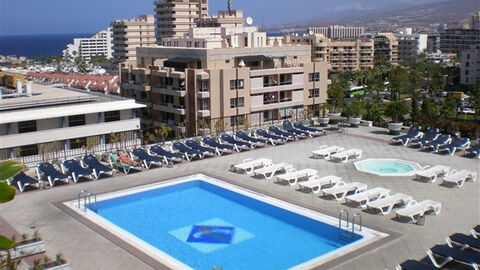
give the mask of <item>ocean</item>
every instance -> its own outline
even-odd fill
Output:
[[[57,56],[62,55],[62,51],[66,48],[67,44],[73,43],[73,38],[85,37],[89,37],[94,34],[80,33],[76,34],[56,34],[34,35],[8,36],[4,36],[0,35],[0,55],[7,55],[26,56],[31,57],[40,55]]]

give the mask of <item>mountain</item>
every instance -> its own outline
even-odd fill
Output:
[[[271,32],[288,30],[286,32],[304,31],[308,26],[317,25],[339,24],[344,25],[353,25],[366,26],[368,30],[375,31],[373,30],[391,31],[400,27],[427,28],[430,24],[437,23],[446,23],[450,25],[456,24],[459,20],[467,18],[475,11],[480,9],[480,0],[448,0],[450,1],[432,2],[405,7],[398,5],[393,5],[379,9],[362,11],[358,10],[354,12],[350,11],[337,13],[328,17],[324,17],[270,27],[264,30]]]

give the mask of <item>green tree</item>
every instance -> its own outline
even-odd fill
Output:
[[[348,81],[344,80],[342,80],[334,79],[330,85],[328,87],[327,93],[332,107],[332,111],[335,112],[336,110],[336,106],[337,106],[343,103],[343,100],[345,96],[345,91],[349,90],[349,85]]]
[[[402,118],[409,113],[409,108],[405,102],[403,101],[393,101],[386,105],[385,111],[386,115],[387,115],[392,118],[393,123],[398,123],[400,120]]]
[[[391,100],[396,101],[400,100],[399,99],[399,95],[405,88],[408,81],[408,74],[404,68],[400,66],[395,66],[390,73],[389,78],[391,93]]]
[[[161,124],[159,129],[157,129],[153,132],[155,132],[155,135],[160,136],[162,140],[162,144],[166,143],[165,142],[165,139],[172,130],[171,128],[166,126],[165,124]]]
[[[453,119],[455,118],[457,114],[457,109],[456,111],[457,106],[457,102],[455,99],[447,98],[443,103],[441,107],[440,108],[440,116],[444,118],[448,118]]]

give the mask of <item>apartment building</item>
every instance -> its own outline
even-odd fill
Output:
[[[195,27],[198,20],[208,17],[208,0],[162,0],[154,2],[155,8],[155,27],[157,43],[160,44],[163,38],[182,37],[190,28]]]
[[[139,47],[150,46],[155,44],[155,23],[153,15],[141,15],[137,18],[139,19],[117,20],[111,23],[113,31],[113,56],[116,63],[125,62],[125,61],[134,62],[136,61],[136,48]]]
[[[99,32],[89,38],[75,38],[72,44],[68,44],[66,49],[63,52],[64,57],[73,57],[71,58],[80,57],[86,61],[90,61],[92,56],[98,56],[102,55],[109,59],[113,57],[113,35],[112,28],[110,27],[105,30]]]
[[[469,50],[473,47],[474,48],[480,48],[480,29],[446,29],[440,33],[440,49],[442,53],[453,53],[459,55],[462,51]]]
[[[336,39],[355,39],[360,37],[365,31],[365,27],[348,26],[334,25],[328,26],[310,27],[307,29],[307,33],[314,34],[320,34],[327,38]]]
[[[335,40],[328,38],[321,34],[314,34],[301,36],[295,35],[288,35],[284,37],[284,44],[301,45],[306,45],[311,46],[312,52],[312,61],[317,62],[326,62],[329,66],[329,71],[334,72],[353,71],[373,67],[374,51],[374,40],[369,38],[359,38],[351,40],[345,39],[339,40]]]
[[[145,108],[145,105],[137,104],[135,100],[89,92],[62,88],[29,82],[27,81],[24,87],[21,82],[17,83],[17,88],[13,90],[2,89],[0,99],[0,160],[12,158],[37,156],[41,153],[43,145],[55,143],[55,151],[62,152],[66,155],[70,150],[79,149],[86,146],[87,138],[95,138],[93,147],[98,149],[112,141],[111,133],[130,133],[130,140],[135,140],[136,134],[140,127],[140,122],[135,113],[137,109]]]
[[[375,50],[374,54],[377,59],[385,58],[386,61],[393,64],[398,63],[398,45],[399,45],[397,37],[392,33],[383,33],[381,32],[374,35],[374,46]]]
[[[327,96],[327,64],[323,62],[311,62],[311,46],[285,46],[274,39],[267,39],[266,33],[259,33],[257,27],[226,27],[222,28],[191,28],[187,37],[166,39],[166,46],[137,48],[137,63],[132,65],[124,65],[121,69],[122,96],[134,98],[148,105],[148,114],[143,117],[145,126],[157,126],[164,124],[174,127],[177,132],[186,132],[192,136],[200,129],[199,122],[203,121],[209,129],[214,129],[221,120],[223,128],[230,128],[238,126],[246,116],[250,124],[258,124],[294,116],[301,113],[306,108],[326,102]],[[181,127],[180,123],[188,123],[188,128]]]
[[[410,34],[406,35],[398,35],[398,62],[416,62],[420,53],[427,53],[428,35],[424,34]]]
[[[464,85],[475,85],[477,82],[480,83],[480,50],[471,50],[463,51],[460,56],[461,64],[460,79],[460,83]]]

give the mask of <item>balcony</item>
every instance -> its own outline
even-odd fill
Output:
[[[287,102],[287,101],[280,103],[262,104],[264,105],[251,106],[251,111],[254,112],[269,110],[278,109],[287,107],[291,107],[296,106],[303,105],[304,102],[303,99],[299,99],[295,100],[292,100]]]
[[[153,93],[168,95],[181,97],[185,97],[186,96],[186,92],[185,88],[181,88],[169,86],[161,86],[153,88]]]
[[[209,80],[210,78],[209,73],[203,72],[199,73],[197,75],[197,80]]]
[[[32,132],[2,136],[0,138],[0,149],[19,147],[19,146],[45,143],[55,141],[60,141],[94,136],[127,131],[138,130],[140,126],[140,119],[130,119],[126,120],[85,125],[73,127],[61,128]]]
[[[201,99],[211,98],[210,97],[210,92],[208,91],[201,91],[197,92],[197,97]]]
[[[143,91],[150,91],[151,89],[150,85],[141,84],[131,83],[122,83],[122,88],[126,90]]]
[[[159,104],[154,104],[153,106],[154,110],[159,111],[169,112],[174,114],[185,115],[186,115],[186,111],[185,106],[181,105],[175,105],[171,103],[167,104],[168,103],[163,103]]]
[[[210,117],[210,110],[199,110],[198,113],[198,117],[201,118]]]

